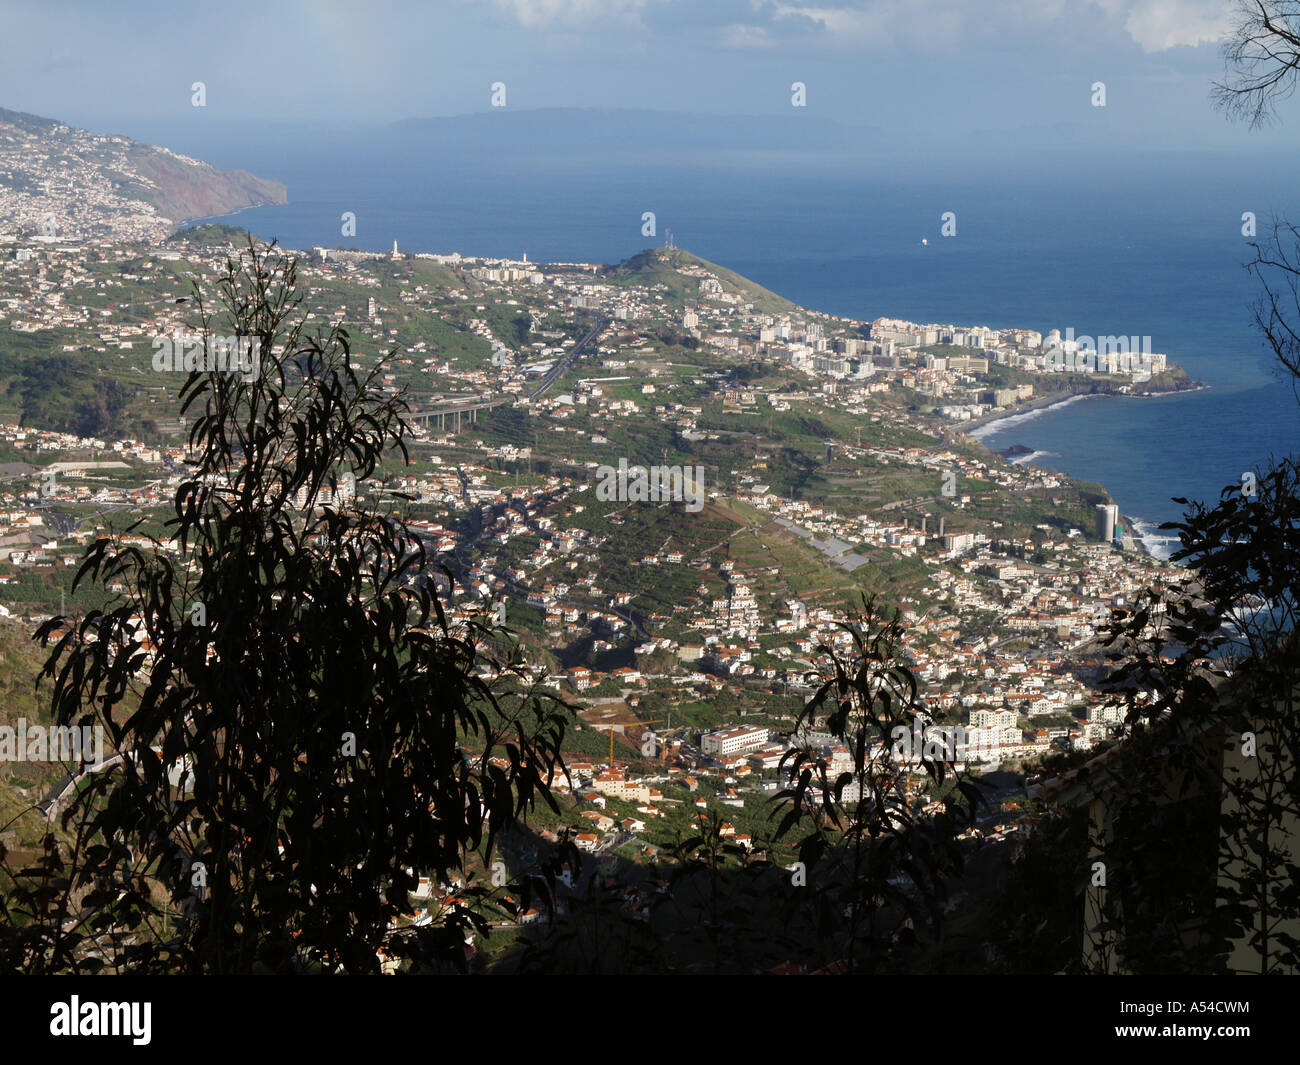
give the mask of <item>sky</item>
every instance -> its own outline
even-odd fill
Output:
[[[0,0],[0,105],[127,136],[162,122],[367,124],[490,111],[494,83],[503,83],[508,109],[614,107],[725,115],[805,114],[877,130],[918,152],[959,152],[986,147],[1015,154],[1049,150],[1062,129],[1096,149],[1098,167],[1123,166],[1127,152],[1155,148],[1258,153],[1293,149],[1300,112],[1292,100],[1275,128],[1250,132],[1213,109],[1209,86],[1224,72],[1219,40],[1230,26],[1234,0],[827,0],[807,5],[766,0],[373,0],[226,0],[213,4]],[[794,82],[806,86],[802,112],[792,106]],[[205,107],[193,107],[193,83],[204,83]],[[1106,107],[1092,104],[1097,81],[1106,86]]]

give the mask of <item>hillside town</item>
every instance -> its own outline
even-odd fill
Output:
[[[410,526],[457,575],[439,585],[456,622],[498,609],[535,653],[540,683],[575,703],[582,729],[609,739],[607,755],[574,755],[568,765],[580,848],[652,856],[663,843],[652,827],[674,805],[706,812],[772,793],[790,750],[815,743],[833,771],[844,768],[849,753],[827,735],[795,730],[792,711],[829,652],[851,653],[845,590],[883,568],[902,567],[910,576],[893,587],[909,636],[908,658],[932,718],[922,738],[942,742],[972,773],[1026,763],[1055,749],[1087,749],[1107,737],[1120,718],[1098,690],[1095,642],[1112,611],[1172,577],[1169,568],[1117,528],[1113,505],[1083,499],[1063,474],[989,452],[950,426],[1003,413],[1053,393],[1053,382],[1104,370],[1111,386],[1128,390],[1170,369],[1163,355],[1105,355],[1089,369],[1072,332],[923,325],[885,318],[863,323],[795,308],[700,261],[650,254],[641,271],[622,274],[591,264],[546,264],[400,252],[377,253],[317,248],[299,258],[312,322],[349,328],[358,365],[394,351],[385,386],[409,396],[414,463],[333,497],[295,500],[299,507],[341,504],[380,486],[414,500]],[[184,425],[173,412],[183,374],[156,359],[162,342],[191,330],[187,292],[215,277],[230,246],[181,238],[144,244],[92,239],[80,244],[0,235],[0,330],[45,339],[46,350],[96,361],[158,429],[154,439],[89,437],[16,423],[1,427],[0,605],[30,624],[52,614],[30,585],[77,564],[84,545],[124,515],[162,513],[186,475]],[[680,498],[598,500],[597,473],[639,459],[635,426],[652,422],[700,465],[708,505],[700,520],[725,515],[737,537],[698,532]],[[856,426],[810,445],[825,452],[830,487],[871,470],[874,490],[791,491],[774,424],[791,416]],[[724,692],[740,693],[735,707],[672,724],[672,708],[707,705]],[[674,513],[654,546],[639,538],[649,514]],[[788,587],[785,558],[814,575],[806,592]],[[998,519],[1011,500],[1034,500],[1035,518]],[[665,712],[664,727],[651,728],[637,708],[648,701]],[[523,416],[523,433],[493,425],[505,410]],[[784,381],[779,391],[742,372],[747,365]],[[728,446],[750,450],[730,468],[716,459]],[[727,830],[744,843],[748,822],[733,814]],[[738,551],[741,532],[769,549]],[[22,602],[4,596],[20,584],[29,588]],[[624,816],[598,812],[612,801]]]
[[[1029,5],[773,4],[587,0],[149,7],[10,5],[0,145],[0,971],[19,976],[15,1037],[170,1046],[192,1029],[192,976],[288,976],[340,1016],[303,1034],[274,995],[232,1002],[244,1027],[284,1030],[286,1045],[374,1043],[373,1025],[349,1024],[357,985],[312,976],[467,976],[696,976],[871,976],[888,994],[920,974],[1049,994],[1068,984],[1072,1010],[1016,1019],[1017,1042],[1247,1039],[1268,1025],[1274,980],[1177,986],[1184,977],[1300,973],[1300,715],[1300,386],[1300,230],[1287,221],[1300,7],[1274,0]],[[498,1034],[501,1008],[451,1011],[448,1031]],[[369,985],[387,1005],[453,984],[406,980]],[[916,1047],[912,1010],[893,1008],[886,1043]]]

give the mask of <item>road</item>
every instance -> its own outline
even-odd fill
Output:
[[[609,851],[614,851],[634,839],[636,834],[629,832],[617,832],[612,837],[608,835],[602,839],[593,852],[593,856],[599,856]]]
[[[446,401],[440,405],[408,410],[405,416],[410,421],[427,421],[452,415],[473,413],[517,402],[517,397],[512,394],[478,397],[467,397]],[[608,319],[600,317],[586,335],[558,362],[545,375],[527,397],[530,401],[544,395],[569,368],[578,357],[585,353],[586,348],[608,324]]]
[[[583,352],[587,345],[591,343],[608,324],[608,319],[598,316],[596,322],[588,333],[575,345],[573,349],[551,368],[529,395],[531,401],[545,394]]]

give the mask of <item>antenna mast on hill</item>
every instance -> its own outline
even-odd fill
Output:
[[[666,229],[666,233],[665,246],[667,249],[671,249],[675,248],[675,245],[671,229]]]

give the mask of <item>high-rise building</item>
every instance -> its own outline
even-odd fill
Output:
[[[1097,504],[1096,509],[1096,534],[1098,541],[1109,542],[1113,540],[1118,517],[1118,507],[1114,504]]]

